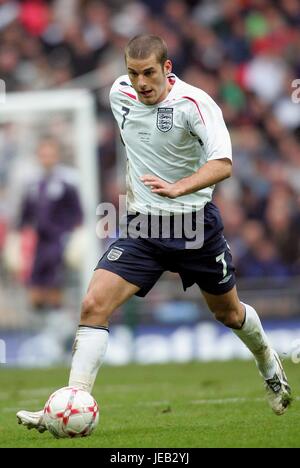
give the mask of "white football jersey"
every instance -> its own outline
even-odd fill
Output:
[[[201,209],[212,197],[214,186],[208,187],[193,193],[172,199],[152,193],[149,186],[145,186],[139,177],[146,174],[155,175],[168,182],[173,183],[180,179],[191,175],[207,162],[214,159],[227,158],[232,159],[232,153],[230,137],[224,122],[221,110],[211,97],[203,91],[184,82],[171,73],[169,78],[174,85],[165,100],[154,105],[146,105],[139,101],[136,93],[127,75],[120,76],[112,86],[110,94],[111,108],[119,127],[122,139],[125,145],[127,157],[127,207],[129,212],[153,213],[157,214],[166,212],[181,213]]]

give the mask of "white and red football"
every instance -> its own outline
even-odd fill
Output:
[[[90,435],[97,425],[99,420],[99,409],[97,403],[90,393],[79,389],[75,387],[65,387],[58,390],[51,395],[47,401],[44,408],[44,419],[47,428],[52,435],[57,438],[63,438],[84,437]]]

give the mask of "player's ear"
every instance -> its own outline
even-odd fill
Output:
[[[171,60],[167,59],[164,64],[164,71],[165,75],[169,75],[167,74],[171,73],[172,69],[172,64]]]

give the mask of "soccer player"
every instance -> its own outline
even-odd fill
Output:
[[[81,319],[76,336],[69,385],[91,392],[99,368],[106,352],[109,333],[109,319],[114,310],[134,295],[145,296],[164,271],[178,272],[185,288],[197,283],[214,317],[232,330],[253,354],[260,373],[264,380],[270,405],[277,415],[284,414],[291,401],[291,391],[277,353],[271,348],[256,311],[250,305],[241,303],[237,294],[234,269],[231,254],[223,234],[223,225],[218,209],[211,201],[215,184],[231,176],[232,165],[231,142],[219,107],[206,93],[182,81],[172,73],[172,64],[167,55],[167,47],[161,38],[149,35],[141,35],[133,38],[126,46],[125,57],[128,74],[118,78],[112,86],[110,97],[112,110],[118,124],[127,155],[127,195],[128,209],[127,222],[131,233],[133,220],[142,215],[152,223],[150,215],[155,215],[156,236],[151,236],[152,224],[139,237],[135,235],[122,236],[110,246],[98,263],[82,306]],[[45,430],[42,412],[20,411],[17,415],[19,422],[30,428],[34,427],[41,431]],[[184,229],[178,229],[179,219],[189,218],[196,233],[204,226],[203,239],[192,242]],[[167,216],[172,221],[169,236],[164,235],[163,222]]]

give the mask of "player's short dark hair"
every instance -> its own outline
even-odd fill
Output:
[[[168,53],[167,46],[165,42],[161,37],[153,35],[137,35],[131,39],[128,43],[125,48],[125,59],[128,57],[135,59],[143,60],[148,58],[153,52],[157,58],[157,62],[163,66],[168,57]]]

